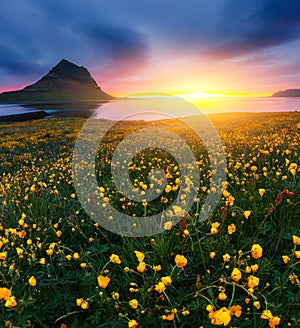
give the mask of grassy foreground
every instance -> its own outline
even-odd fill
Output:
[[[227,157],[227,179],[220,202],[213,215],[203,223],[198,221],[201,204],[209,191],[209,182],[212,174],[206,152],[200,141],[174,123],[166,122],[162,125],[187,139],[197,158],[201,175],[201,181],[197,200],[189,213],[181,213],[179,208],[170,209],[182,219],[175,225],[169,220],[164,233],[150,237],[136,238],[122,237],[107,231],[88,217],[77,198],[73,184],[72,169],[72,149],[84,120],[67,118],[0,125],[0,327],[11,327],[197,327],[300,327],[300,113],[236,114],[211,115],[211,119],[220,134]],[[167,176],[167,187],[157,191],[157,199],[139,204],[127,200],[114,189],[110,175],[111,153],[124,136],[140,127],[137,122],[117,125],[99,149],[97,172],[104,172],[105,183],[98,187],[103,201],[100,207],[108,203],[120,211],[131,215],[146,216],[164,210],[177,195],[181,184],[180,173],[173,158],[157,150],[140,152],[130,164],[131,177],[137,192],[141,194],[151,186],[151,181],[145,179],[144,173],[156,166],[163,168]]]

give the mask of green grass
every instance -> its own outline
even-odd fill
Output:
[[[241,305],[241,316],[231,315],[229,327],[269,327],[269,320],[260,318],[266,308],[281,321],[279,327],[299,327],[300,299],[300,253],[300,247],[293,235],[300,236],[300,173],[299,165],[300,113],[263,113],[258,114],[215,114],[210,117],[221,137],[227,157],[227,182],[218,206],[209,220],[199,222],[198,217],[212,174],[205,149],[195,135],[175,122],[167,121],[156,124],[182,136],[193,149],[201,168],[201,178],[197,201],[189,212],[169,230],[155,236],[132,238],[112,233],[91,220],[78,200],[73,186],[72,163],[73,148],[78,134],[85,120],[77,118],[61,118],[13,124],[2,124],[0,128],[0,202],[1,206],[0,229],[0,287],[9,289],[17,304],[9,309],[6,299],[0,300],[0,327],[128,327],[135,319],[141,327],[214,327],[218,309],[225,308],[224,321],[229,307]],[[110,204],[123,213],[140,216],[161,212],[176,198],[179,190],[163,191],[156,199],[145,206],[137,202],[129,202],[115,189],[110,173],[110,159],[116,145],[127,135],[141,127],[139,122],[119,122],[99,147],[97,173],[102,172],[101,185],[104,189],[102,198],[107,197]],[[143,185],[151,182],[143,177],[151,163],[168,171],[171,176],[166,180],[171,187],[176,186],[176,164],[174,158],[160,151],[154,154],[162,160],[152,159],[154,152],[145,151],[137,154],[133,160],[135,165],[129,174],[140,193]],[[156,290],[161,278],[170,276],[172,281],[162,293]],[[100,288],[97,276],[108,276],[111,280],[106,288]],[[146,270],[141,269],[135,250],[145,254]],[[188,261],[183,268],[176,266],[175,255],[183,255]],[[259,277],[259,284],[249,291],[249,276]],[[262,247],[262,256],[256,256],[250,251],[255,243]],[[241,271],[241,279],[235,282],[230,275],[235,267]],[[119,255],[121,264],[110,262],[111,254]],[[136,310],[128,302],[133,299],[139,301]],[[37,286],[31,286],[28,279],[34,275]],[[228,226],[233,224],[236,231],[229,235]],[[283,254],[291,258],[287,264],[282,261]],[[206,308],[210,303],[214,307],[210,315]],[[222,290],[227,297],[220,301],[219,295]],[[252,211],[247,220],[244,211]],[[156,272],[153,267],[159,265],[162,269]],[[224,261],[224,254],[229,254],[228,261]],[[259,189],[266,190],[261,197]],[[153,126],[144,121],[143,126]],[[4,295],[0,288],[0,297]]]

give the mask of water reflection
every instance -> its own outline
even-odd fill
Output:
[[[92,101],[76,101],[72,102],[54,102],[35,104],[27,104],[21,106],[26,110],[37,110],[45,112],[48,118],[53,117],[77,117],[88,118],[106,102]]]
[[[18,104],[0,104],[0,122],[7,122],[22,121],[41,118],[64,117],[75,117],[88,118],[92,116],[99,119],[117,120],[140,120],[147,121],[167,118],[159,112],[159,107],[166,101],[172,108],[172,116],[177,117],[186,116],[181,106],[182,98],[172,99],[168,97],[142,97],[140,98],[125,98],[102,102],[100,101],[83,101],[53,102]],[[230,112],[275,112],[300,111],[300,97],[294,98],[274,98],[270,97],[258,98],[217,97],[219,98],[209,98],[185,99],[193,104],[199,109],[199,114],[203,113],[208,114]]]

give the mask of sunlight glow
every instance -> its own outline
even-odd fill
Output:
[[[176,95],[185,98],[196,98],[194,99],[201,98],[220,97],[226,97],[227,95],[223,93],[218,93],[200,92],[194,92],[190,93],[181,93]]]

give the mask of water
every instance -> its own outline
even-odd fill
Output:
[[[108,103],[94,102],[83,102],[83,101],[64,103],[65,102],[51,102],[42,104],[26,105],[25,106],[12,104],[0,105],[0,116],[13,115],[26,113],[30,113],[42,110],[48,114],[45,118],[56,117],[82,117],[89,118],[94,112],[94,117],[99,118],[117,120],[123,119],[132,120],[145,120],[162,119],[170,117],[176,117],[185,116],[184,108],[181,104],[182,98],[178,98],[181,100],[175,105],[174,98],[168,106],[172,106],[172,115],[159,114],[164,111],[150,98],[144,98],[142,99],[125,99],[115,100]],[[259,98],[239,97],[213,97],[209,98],[191,98],[187,100],[198,108],[199,113],[207,113],[246,112],[255,113],[262,112],[289,112],[300,111],[300,97],[288,98],[263,97]]]
[[[191,103],[192,102],[200,108],[200,110],[206,113],[213,113],[236,112],[248,112],[252,113],[261,112],[281,112],[300,111],[300,97],[259,97],[255,98],[245,97],[213,97],[215,98],[190,99]]]
[[[32,108],[27,108],[20,105],[9,104],[5,104],[5,105],[0,104],[0,116],[14,115],[27,113],[35,111],[34,112],[38,111],[38,109]]]

